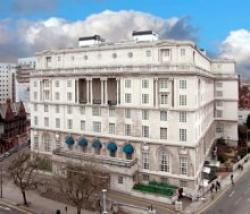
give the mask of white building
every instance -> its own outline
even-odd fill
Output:
[[[204,162],[216,138],[223,136],[231,142],[237,142],[238,138],[237,133],[238,80],[235,71],[235,62],[230,60],[211,60],[190,41],[158,40],[157,35],[146,32],[133,32],[134,40],[120,43],[105,43],[99,36],[80,38],[80,47],[75,49],[53,50],[44,51],[37,54],[37,66],[35,71],[31,73],[31,133],[32,151],[47,155],[53,160],[55,170],[64,161],[89,162],[99,164],[103,170],[110,172],[110,187],[120,191],[129,192],[135,183],[156,180],[196,190],[202,182],[201,174]]]
[[[15,77],[16,65],[11,63],[0,63],[0,103],[5,103],[7,99],[10,99],[15,102]]]
[[[26,58],[19,58],[17,63],[16,78],[16,101],[18,102],[22,101],[29,116],[30,110],[29,104],[30,84],[30,72],[35,69],[36,63],[36,58],[34,57],[28,57]]]

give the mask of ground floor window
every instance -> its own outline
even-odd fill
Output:
[[[180,180],[180,187],[184,188],[187,187],[187,181],[183,180]]]
[[[149,181],[149,175],[147,174],[143,174],[142,177],[143,181]]]
[[[123,182],[123,176],[118,176],[118,182],[119,184],[123,184],[124,180]]]
[[[161,177],[161,183],[163,183],[168,184],[169,182],[168,178],[166,177]]]

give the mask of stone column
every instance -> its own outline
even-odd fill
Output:
[[[107,104],[107,78],[101,78],[101,104],[105,104],[103,105]]]
[[[117,104],[118,106],[121,102],[120,93],[121,93],[120,84],[120,78],[116,78],[117,84],[117,97],[116,95],[117,99]]]
[[[87,103],[90,103],[90,97],[89,94],[90,96],[89,85],[89,79],[86,78],[86,95]]]

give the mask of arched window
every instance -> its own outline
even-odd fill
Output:
[[[168,172],[170,171],[169,156],[167,152],[165,151],[161,151],[159,156],[160,158],[160,171]]]

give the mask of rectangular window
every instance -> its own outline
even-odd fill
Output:
[[[216,106],[218,107],[222,107],[223,106],[223,102],[221,101],[216,101]]]
[[[34,100],[37,100],[38,96],[38,93],[36,92],[34,92]]]
[[[146,51],[146,56],[149,57],[151,57],[151,51],[149,50]]]
[[[49,85],[49,80],[44,80],[43,83],[44,83],[44,87],[47,87],[48,89]]]
[[[147,152],[143,152],[142,155],[142,165],[143,169],[144,169],[148,170],[149,168],[149,153]]]
[[[50,118],[46,117],[44,119],[44,125],[45,127],[49,127],[49,119]]]
[[[167,89],[168,87],[168,83],[167,79],[160,79],[159,81],[159,85],[160,89]]]
[[[93,124],[93,131],[96,132],[100,133],[101,131],[101,122],[94,121]]]
[[[129,124],[125,124],[125,135],[127,136],[131,136],[131,125]]]
[[[186,89],[187,87],[187,81],[185,80],[179,80],[179,88],[182,89]]]
[[[160,104],[164,105],[168,104],[168,95],[166,94],[161,94],[160,99]]]
[[[149,111],[147,110],[142,110],[142,120],[149,120]]]
[[[67,94],[67,99],[68,101],[72,101],[72,94],[73,93],[69,92]]]
[[[45,90],[47,91],[44,91],[44,98],[45,100],[49,100],[50,98],[49,94],[50,96],[49,91]]]
[[[179,122],[185,122],[183,123],[187,122],[187,113],[185,112],[179,112]]]
[[[55,107],[56,111],[55,109],[56,113],[60,113],[60,107],[61,106],[57,105]]]
[[[170,49],[164,49],[163,51],[162,49],[162,54],[164,57],[168,57],[169,59],[171,51]]]
[[[125,82],[125,88],[131,88],[131,80],[130,79],[126,79]]]
[[[92,110],[92,115],[95,116],[101,116],[101,109],[98,107],[93,107]]]
[[[125,103],[132,103],[132,99],[131,94],[125,93]]]
[[[68,114],[72,114],[72,106],[67,106],[67,112]]]
[[[148,104],[149,102],[149,94],[142,94],[142,104]]]
[[[186,106],[187,104],[187,95],[179,95],[179,105],[182,106]]]
[[[67,121],[67,125],[68,129],[72,129],[73,125],[73,123],[72,119],[68,119]]]
[[[82,120],[80,122],[80,127],[81,131],[85,131],[85,122],[86,121]]]
[[[123,182],[123,176],[118,176],[118,182],[119,184],[123,184],[124,180]]]
[[[67,80],[67,87],[72,87],[72,80]]]
[[[80,114],[84,115],[85,113],[85,107],[84,106],[80,106],[79,108],[80,112]]]
[[[167,111],[160,111],[160,120],[163,121],[167,121]]]
[[[109,117],[115,117],[115,113],[116,113],[115,109],[111,108],[109,110]]]
[[[44,106],[44,112],[48,112],[48,105],[46,103]]]
[[[221,82],[216,82],[216,87],[222,87],[223,85],[223,83]]]
[[[217,126],[216,128],[216,132],[219,133],[223,133],[224,132],[224,128],[221,126]]]
[[[38,109],[37,104],[34,104],[34,111],[37,111]]]
[[[56,100],[60,100],[60,93],[58,92],[55,93],[55,98]]]
[[[34,87],[37,87],[37,81],[34,81],[33,84]]]
[[[60,128],[60,119],[58,118],[56,118],[56,128]]]
[[[145,181],[149,181],[150,177],[149,174],[142,174],[142,180]]]
[[[34,125],[38,125],[38,117],[36,115],[34,118]]]
[[[179,140],[182,141],[187,141],[187,130],[185,129],[179,129]]]
[[[188,158],[184,156],[183,156],[181,157],[180,158],[180,174],[183,175],[188,175]]]
[[[160,128],[160,139],[167,139],[167,128]]]
[[[142,126],[142,137],[149,138],[149,127],[147,126]]]
[[[142,81],[142,88],[146,89],[149,88],[149,80],[145,79],[143,80]]]
[[[221,118],[223,115],[223,111],[221,110],[216,110],[216,117]]]
[[[131,117],[131,110],[129,109],[125,109],[125,118],[130,119]]]
[[[38,136],[34,136],[34,142],[33,146],[34,150],[38,150],[39,148],[39,137]]]
[[[221,91],[216,91],[216,96],[218,97],[222,97],[223,96],[223,92]]]
[[[115,123],[109,123],[109,134],[115,134]]]
[[[43,141],[44,146],[44,150],[47,152],[50,152],[51,150],[50,140],[49,136],[44,136]]]
[[[185,56],[186,51],[183,47],[182,49],[181,47],[180,54],[182,57]]]
[[[180,181],[180,187],[182,188],[186,188],[188,183],[187,181],[181,180]]]
[[[59,83],[60,83],[57,79],[55,82],[55,87],[59,87]]]

